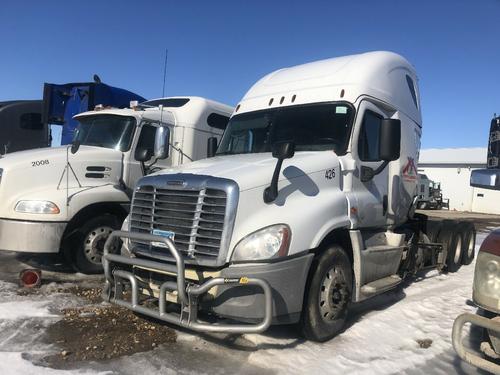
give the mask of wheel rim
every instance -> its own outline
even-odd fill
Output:
[[[84,254],[87,260],[94,264],[101,264],[101,260],[105,243],[107,239],[113,230],[113,228],[106,226],[102,226],[94,229],[90,231],[87,235],[84,240]]]
[[[469,240],[468,249],[468,254],[469,258],[473,253],[475,248],[475,234],[473,233],[472,232]]]
[[[455,252],[454,259],[454,263],[457,264],[459,263],[461,259],[462,241],[461,237],[459,235],[458,237]]]
[[[321,283],[319,301],[319,308],[321,316],[324,321],[330,322],[338,317],[342,312],[347,303],[348,297],[348,292],[346,280],[343,272],[334,266],[327,272],[326,272]]]

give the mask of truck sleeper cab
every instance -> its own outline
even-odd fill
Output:
[[[141,177],[156,170],[192,161],[206,156],[207,138],[220,137],[232,111],[231,107],[207,99],[196,97],[174,97],[151,100],[129,109],[102,108],[75,116],[79,123],[72,145],[21,152],[9,154],[0,160],[0,194],[2,201],[0,208],[0,250],[39,253],[55,253],[61,251],[78,270],[85,273],[102,273],[101,257],[107,236],[114,230],[119,229],[127,213],[134,186]],[[157,129],[161,129],[160,146],[155,148]]]
[[[442,230],[441,236],[451,242],[447,248],[425,235],[424,220],[410,219],[416,196],[418,150],[420,146],[421,122],[416,73],[402,56],[388,52],[374,52],[315,62],[276,71],[258,81],[236,107],[214,157],[162,171],[140,179],[135,189],[129,216],[120,231],[113,234],[106,244],[103,260],[106,279],[105,298],[135,311],[196,330],[227,332],[261,332],[273,323],[299,323],[307,339],[326,341],[342,329],[349,305],[394,288],[406,276],[425,266],[444,266],[449,254],[453,254],[453,271],[461,265],[461,243],[455,230]],[[145,308],[143,300],[157,300],[157,308]],[[120,252],[113,244],[116,238],[125,239]],[[122,292],[131,287],[131,300]]]

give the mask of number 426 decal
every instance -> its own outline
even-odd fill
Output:
[[[328,168],[325,172],[325,178],[331,180],[329,179],[333,179],[335,176],[335,169],[333,168],[329,169]]]

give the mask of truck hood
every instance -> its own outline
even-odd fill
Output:
[[[0,167],[7,171],[16,168],[32,168],[46,165],[42,161],[49,161],[49,165],[66,164],[66,158],[68,154],[69,163],[81,163],[82,161],[105,160],[110,157],[114,160],[117,156],[120,158],[121,152],[115,150],[91,146],[80,146],[79,150],[74,154],[67,150],[67,146],[43,148],[22,151],[11,153],[0,157]],[[95,157],[98,153],[98,158]]]
[[[97,187],[109,185],[115,186],[119,183],[122,171],[122,155],[121,151],[91,146],[81,146],[77,153],[73,154],[63,145],[62,147],[37,149],[11,153],[0,159],[0,167],[3,171],[0,183],[0,217],[16,218],[26,217],[26,215],[15,212],[14,207],[19,200],[49,200],[58,205],[61,210],[60,215],[50,215],[51,220],[65,220],[66,197]],[[71,167],[68,174],[66,166],[68,159]],[[43,217],[34,215],[34,220],[39,220]],[[46,216],[42,218],[47,221]]]
[[[253,154],[244,154],[217,156],[212,158],[200,160],[158,172],[154,175],[182,173],[189,174],[206,175],[224,178],[231,179],[237,182],[241,191],[269,185],[278,159],[273,158],[271,153],[255,153]],[[338,159],[335,153],[331,151],[305,151],[301,152],[296,152],[293,158],[285,160],[282,167],[279,181],[295,178],[313,173],[318,171],[336,167],[338,164]]]

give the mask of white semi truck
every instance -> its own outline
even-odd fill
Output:
[[[106,242],[103,259],[106,281],[104,295],[107,300],[140,313],[195,330],[217,332],[262,332],[271,324],[298,323],[306,338],[321,341],[331,338],[343,328],[350,305],[395,288],[407,276],[429,266],[456,272],[463,262],[464,235],[472,230],[463,223],[447,222],[430,225],[422,215],[413,215],[417,197],[417,165],[422,128],[417,78],[414,68],[401,56],[388,52],[373,52],[319,61],[276,71],[259,80],[247,93],[236,108],[213,157],[162,171],[140,179],[135,189],[129,215],[120,231],[114,232]],[[115,245],[120,237],[124,241],[120,249]]]
[[[205,157],[207,152],[207,139],[221,136],[232,112],[233,108],[217,102],[198,97],[174,97],[151,100],[129,109],[102,108],[77,115],[79,126],[72,145],[17,152],[0,157],[0,249],[9,251],[39,253],[56,253],[62,250],[79,271],[86,273],[102,272],[101,256],[106,238],[115,229],[119,229],[127,213],[134,186],[139,179],[154,170],[180,164]],[[161,129],[160,141],[165,143],[161,154],[154,153],[156,129]]]

